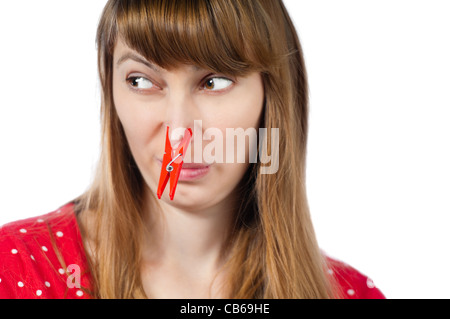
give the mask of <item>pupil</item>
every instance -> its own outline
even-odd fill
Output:
[[[211,79],[207,81],[206,86],[208,89],[214,89],[214,83],[213,79]]]

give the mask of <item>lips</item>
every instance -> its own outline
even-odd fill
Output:
[[[210,165],[208,164],[189,163],[184,162],[182,166],[182,169],[204,169],[210,167]],[[162,165],[162,160],[158,159],[157,158],[157,162],[158,162],[161,167]]]
[[[199,179],[204,176],[207,175],[210,169],[208,166],[204,166],[201,168],[186,168],[185,169],[184,164],[180,172],[179,181],[193,181]]]
[[[183,163],[182,169],[204,169],[209,167],[209,165],[202,164],[190,163]]]
[[[182,168],[180,172],[179,181],[193,181],[201,178],[209,173],[210,169],[210,165],[205,164],[191,163],[183,163]],[[158,162],[160,166],[162,165],[162,161],[158,159]]]

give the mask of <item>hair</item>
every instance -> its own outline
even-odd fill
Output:
[[[260,163],[252,164],[240,184],[241,202],[227,248],[229,258],[226,266],[233,275],[228,278],[229,298],[330,298],[334,296],[333,287],[326,273],[326,259],[318,245],[310,216],[305,185],[305,174],[308,125],[308,85],[302,49],[295,29],[282,0],[109,0],[104,9],[97,31],[98,64],[102,93],[101,116],[102,129],[100,158],[94,179],[89,189],[75,201],[77,212],[88,212],[93,219],[91,227],[80,226],[84,237],[92,241],[94,247],[88,257],[91,272],[94,298],[146,298],[140,275],[141,263],[140,245],[144,231],[143,200],[144,182],[131,153],[121,124],[115,109],[112,88],[112,76],[114,47],[119,37],[130,47],[152,62],[166,69],[173,68],[180,64],[190,64],[227,75],[245,76],[251,72],[260,72],[264,83],[265,101],[261,125],[268,129],[270,142],[270,128],[279,128],[279,171],[275,174],[260,174]]]

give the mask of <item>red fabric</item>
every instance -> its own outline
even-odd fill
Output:
[[[54,212],[46,215],[15,222],[3,226],[0,230],[0,298],[15,299],[32,299],[36,298],[49,299],[74,298],[81,299],[90,297],[82,288],[89,287],[89,275],[83,273],[88,267],[77,222],[73,210],[73,204],[68,204]],[[72,273],[66,271],[69,265],[78,265],[81,269],[81,289],[68,287],[67,280]],[[58,252],[61,258],[57,257]]]
[[[0,230],[0,299],[60,299],[64,298],[73,299],[82,299],[89,298],[90,279],[85,252],[77,222],[73,209],[73,204],[67,204],[56,211],[46,215],[6,224]],[[335,278],[344,299],[361,299],[384,298],[383,294],[375,287],[370,279],[353,268],[339,261],[329,258],[329,267],[326,274]],[[70,265],[78,265],[81,272],[78,278],[82,279],[78,288],[74,279],[76,274]]]
[[[341,298],[346,299],[385,299],[385,297],[379,289],[375,287],[374,282],[368,277],[364,275],[354,268],[340,261],[327,257],[328,264],[327,275],[334,277]]]

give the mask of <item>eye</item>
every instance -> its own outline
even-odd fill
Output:
[[[143,77],[131,77],[127,79],[127,81],[133,88],[141,90],[154,88],[152,87],[155,85],[149,80]]]
[[[206,90],[213,91],[219,91],[227,88],[234,83],[230,80],[226,78],[216,77],[215,77],[207,80],[206,81],[203,88]]]

